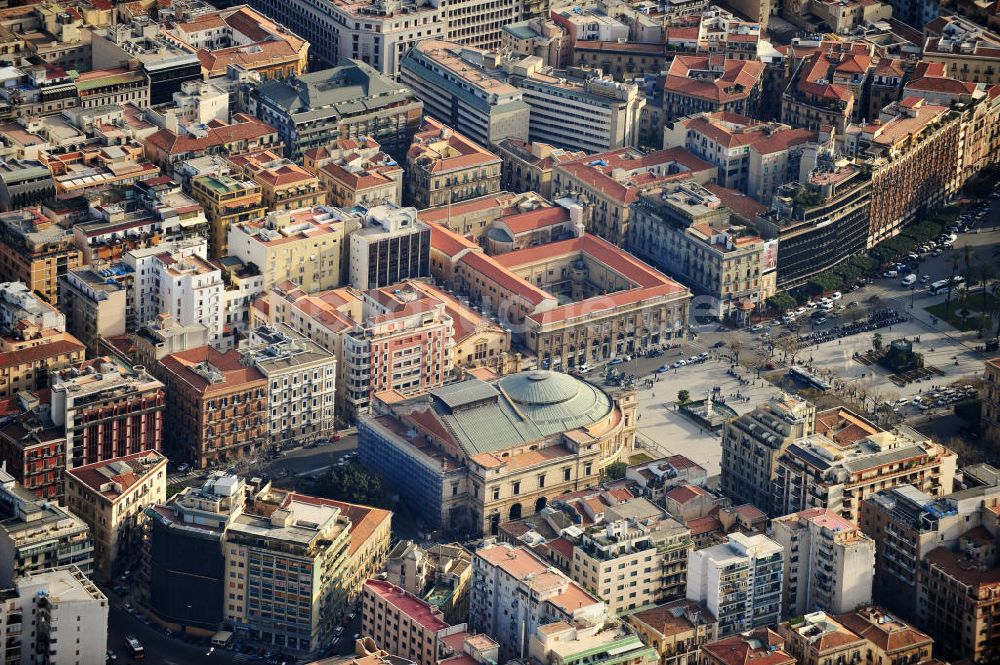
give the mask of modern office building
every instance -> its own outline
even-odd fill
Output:
[[[723,637],[765,626],[776,624],[780,616],[783,584],[783,565],[785,557],[790,555],[777,543],[763,535],[747,536],[741,533],[729,534],[727,543],[696,550],[691,553],[688,565],[687,599],[703,603],[718,620],[718,634]]]
[[[66,506],[90,527],[94,548],[94,578],[100,581],[107,581],[129,569],[138,560],[141,553],[146,508],[166,502],[166,486],[167,458],[156,451],[145,451],[70,469],[66,473]]]
[[[352,286],[363,291],[387,286],[411,278],[430,276],[430,258],[431,230],[426,224],[418,220],[416,209],[384,205],[369,209],[366,213],[362,228],[350,234],[350,254],[349,281]]]
[[[824,508],[815,508],[773,519],[771,538],[785,549],[786,555],[784,562],[783,616],[790,617],[799,616],[818,608],[831,613],[844,613],[871,604],[875,564],[876,543],[855,524]]]
[[[267,81],[250,93],[249,107],[255,116],[277,128],[285,149],[285,156],[297,162],[307,150],[332,145],[339,139],[372,137],[390,153],[399,156],[405,153],[420,122],[423,106],[409,89],[358,60],[348,60],[339,66],[285,79]]]
[[[426,39],[420,41],[407,51],[400,64],[400,79],[423,103],[426,114],[486,147],[495,145],[505,138],[528,140],[530,108],[523,99],[523,91],[495,72],[490,72],[487,66],[498,61],[496,56],[482,50],[435,39]]]

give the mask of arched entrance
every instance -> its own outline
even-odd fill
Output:
[[[510,507],[509,514],[509,520],[511,521],[520,519],[522,515],[522,507],[520,503],[515,503]]]
[[[547,503],[547,497],[542,496],[538,498],[535,503],[535,513],[541,512],[545,507]]]

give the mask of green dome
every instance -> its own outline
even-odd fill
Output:
[[[541,429],[549,433],[590,425],[606,416],[614,408],[608,395],[595,386],[567,374],[544,370],[535,370],[504,376],[495,384],[521,412]]]

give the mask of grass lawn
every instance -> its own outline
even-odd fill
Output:
[[[989,315],[984,312],[993,311],[997,304],[997,298],[988,292],[984,295],[978,289],[962,300],[952,300],[949,316],[945,316],[946,304],[942,303],[925,308],[927,312],[943,320],[947,320],[952,325],[960,331],[975,331],[980,329],[980,321],[984,319],[987,326],[993,325]],[[965,310],[970,314],[965,319],[958,314]]]
[[[629,458],[628,464],[632,466],[652,461],[654,458],[645,453],[636,453]]]

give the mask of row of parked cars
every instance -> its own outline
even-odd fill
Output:
[[[922,411],[926,411],[932,408],[947,406],[968,399],[974,399],[977,395],[977,390],[970,383],[962,386],[956,386],[935,390],[924,395],[917,396],[911,399],[912,404]]]
[[[709,356],[708,352],[701,352],[700,354],[692,356],[686,359],[680,359],[671,364],[664,364],[657,368],[656,373],[665,373],[672,369],[676,369],[688,365],[699,364],[708,360]]]

